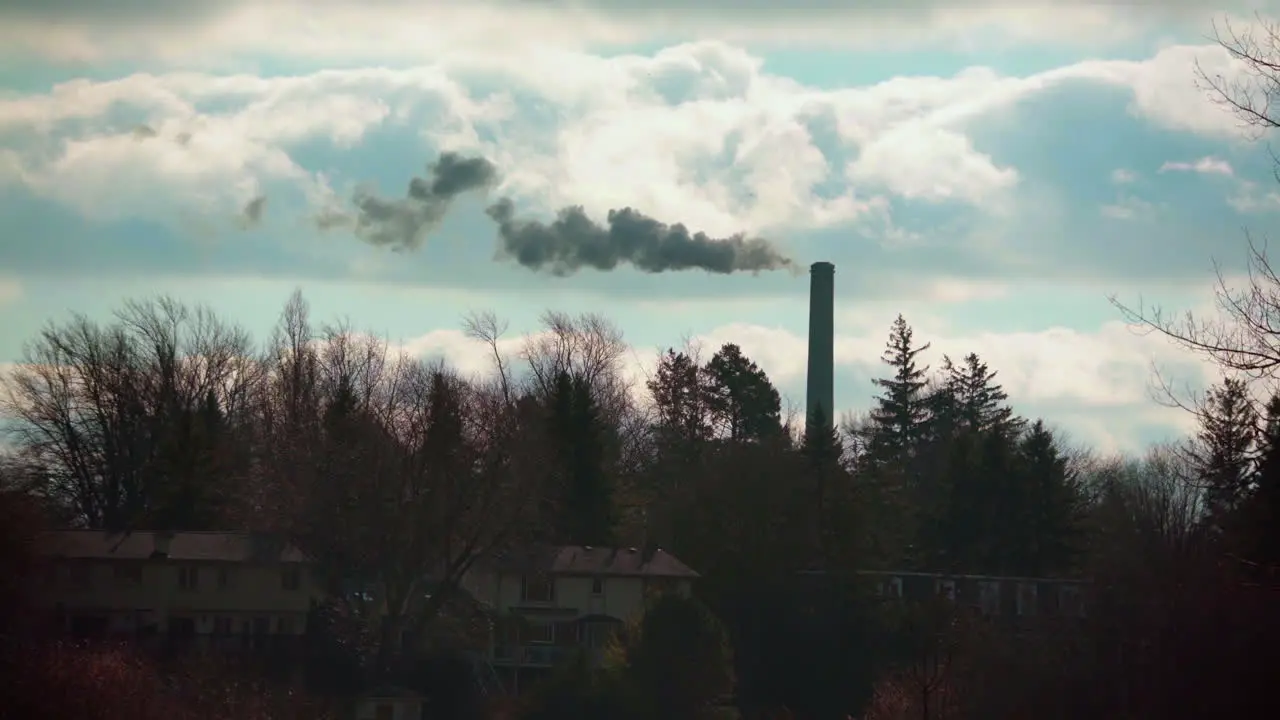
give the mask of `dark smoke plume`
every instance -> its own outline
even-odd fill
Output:
[[[240,214],[240,222],[242,228],[247,229],[258,225],[261,221],[265,213],[267,201],[267,195],[261,194],[251,199],[243,208]]]
[[[585,267],[608,271],[623,263],[628,263],[647,273],[699,269],[713,273],[754,272],[794,268],[793,261],[779,253],[768,241],[739,234],[721,239],[712,238],[701,232],[691,234],[683,224],[667,225],[630,208],[609,211],[606,228],[589,219],[580,206],[563,208],[551,224],[516,219],[511,201],[504,198],[489,207],[486,212],[498,224],[502,245],[499,253],[533,270],[546,270],[556,276],[568,276]]]
[[[385,199],[367,190],[358,190],[353,197],[354,215],[336,213],[331,209],[315,219],[318,226],[327,229],[344,226],[353,228],[356,235],[369,244],[401,250],[411,250],[419,248],[426,236],[440,224],[455,198],[467,192],[485,189],[497,181],[497,169],[485,158],[466,158],[456,153],[446,152],[428,167],[427,177],[412,177],[405,198]]]

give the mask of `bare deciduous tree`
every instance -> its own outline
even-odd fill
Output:
[[[1217,265],[1216,311],[1211,318],[1188,313],[1171,313],[1160,307],[1129,306],[1112,297],[1112,302],[1130,323],[1147,331],[1156,332],[1200,356],[1212,361],[1229,374],[1239,375],[1274,389],[1280,364],[1280,278],[1267,257],[1266,244],[1248,236],[1247,280],[1242,287],[1233,284],[1221,267]],[[1276,102],[1280,97],[1280,25],[1259,16],[1255,25],[1240,27],[1226,21],[1215,27],[1214,39],[1232,60],[1232,67],[1226,73],[1211,71],[1198,64],[1196,72],[1199,83],[1212,100],[1241,121],[1242,126],[1260,139],[1280,124]],[[1194,411],[1169,384],[1166,378],[1160,378],[1163,393],[1170,402]]]
[[[243,403],[251,377],[243,371],[250,350],[248,334],[201,307],[193,310],[165,297],[149,302],[129,302],[107,326],[78,315],[64,325],[49,325],[27,348],[23,363],[13,372],[0,408],[12,419],[11,438],[41,469],[42,493],[73,510],[80,522],[90,527],[127,529],[141,523],[204,525],[212,519],[189,517],[181,508],[181,498],[214,480],[209,463],[214,463],[209,414],[222,415],[223,408]]]

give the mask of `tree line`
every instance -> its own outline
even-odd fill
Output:
[[[355,638],[369,667],[391,665],[403,634],[445,634],[461,578],[479,557],[512,545],[537,542],[666,548],[704,574],[698,593],[729,630],[741,697],[796,707],[850,707],[846,681],[798,672],[787,653],[856,653],[834,627],[862,622],[832,600],[818,612],[794,596],[796,572],[886,569],[1023,576],[1087,575],[1098,522],[1121,483],[1067,448],[1042,420],[1019,417],[990,367],[973,352],[932,370],[919,359],[927,349],[901,316],[890,327],[878,393],[865,416],[795,428],[767,374],[732,343],[705,357],[697,346],[666,350],[643,388],[628,387],[621,369],[626,347],[621,332],[602,316],[549,313],[516,353],[504,353],[504,324],[487,313],[465,319],[466,333],[491,351],[491,372],[466,378],[441,360],[411,357],[349,326],[315,324],[301,295],[294,294],[265,345],[211,311],[164,298],[126,303],[108,323],[77,316],[43,329],[8,382],[3,404],[13,451],[5,462],[7,481],[40,498],[61,524],[118,531],[230,529],[271,532],[288,537],[318,562],[336,623]],[[767,619],[791,624],[783,634]]]

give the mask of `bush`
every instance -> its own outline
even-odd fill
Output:
[[[613,661],[634,707],[647,716],[668,719],[710,717],[718,712],[717,702],[734,692],[733,658],[727,634],[717,617],[702,602],[672,594],[664,594],[652,599],[639,623],[629,627],[613,649]]]
[[[284,720],[289,718],[320,720],[333,714],[288,690],[275,691],[202,663],[187,663],[163,673],[131,649],[121,646],[95,646],[65,643],[54,643],[41,646],[10,647],[3,658],[0,706],[14,717],[47,718],[73,718],[80,720]]]

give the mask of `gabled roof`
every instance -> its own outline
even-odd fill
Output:
[[[302,552],[281,539],[263,534],[228,532],[172,532],[166,558],[177,561],[211,561],[265,563],[283,562],[287,563],[308,562]],[[158,533],[147,532],[116,533],[97,530],[59,530],[43,533],[36,546],[39,553],[48,557],[75,559],[138,560],[150,559],[157,548],[156,542]]]
[[[674,556],[659,548],[648,554],[636,548],[618,548],[568,545],[564,546],[541,546],[527,549],[511,550],[499,554],[487,564],[501,572],[547,572],[553,574],[677,578],[698,578],[698,574]]]

